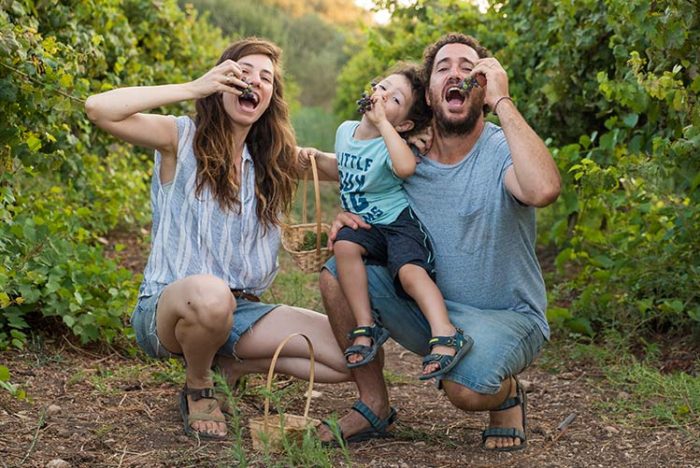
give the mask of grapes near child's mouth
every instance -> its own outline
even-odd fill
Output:
[[[370,95],[367,91],[364,91],[361,96],[356,102],[358,106],[357,110],[361,115],[372,109],[372,105]],[[371,81],[370,86],[373,91],[376,87],[376,83]]]

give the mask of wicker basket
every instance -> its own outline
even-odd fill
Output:
[[[254,450],[262,451],[267,444],[272,452],[280,452],[284,446],[284,439],[291,443],[301,444],[306,429],[315,427],[321,424],[319,420],[308,417],[313,387],[315,371],[314,366],[314,352],[312,343],[306,335],[299,333],[293,333],[288,336],[279,344],[271,361],[267,379],[267,392],[264,405],[264,416],[250,419],[249,426]],[[275,366],[281,351],[288,341],[295,336],[303,337],[307,343],[309,351],[310,363],[309,384],[304,412],[303,416],[280,413],[279,418],[269,414],[269,397],[271,390]]]
[[[316,223],[307,223],[307,175],[305,174],[303,182],[302,224],[284,224],[282,232],[282,246],[292,257],[299,268],[306,273],[313,273],[318,272],[326,261],[333,253],[325,246],[321,246],[321,237],[324,231],[327,235],[330,231],[330,225],[321,222],[320,192],[317,167],[314,157],[310,158],[313,177],[316,211]],[[304,240],[307,233],[316,233],[316,249],[303,250]]]

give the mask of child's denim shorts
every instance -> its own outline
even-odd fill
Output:
[[[154,295],[139,298],[131,317],[131,325],[134,330],[137,342],[146,354],[155,358],[165,358],[177,356],[164,348],[157,335],[156,322],[157,305],[160,293]],[[254,324],[269,312],[279,306],[278,304],[268,304],[250,301],[240,298],[236,298],[237,305],[234,314],[234,322],[227,341],[218,351],[217,354],[235,358],[235,347],[239,339],[252,328]]]
[[[473,347],[452,370],[444,375],[443,379],[455,382],[481,394],[494,394],[500,389],[501,383],[506,377],[518,374],[531,364],[543,346],[545,339],[534,318],[525,313],[512,310],[483,310],[450,301],[445,301],[452,325],[461,329],[474,340]],[[428,342],[431,336],[430,325],[414,300],[398,297],[393,281],[387,269],[380,266],[366,265],[370,297],[375,320],[389,331],[392,338],[405,348],[424,357],[430,353]],[[331,258],[324,267],[337,278],[335,258]]]

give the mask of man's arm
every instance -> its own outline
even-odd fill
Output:
[[[546,206],[554,202],[560,193],[561,181],[558,169],[550,153],[542,140],[529,125],[518,111],[509,96],[507,74],[498,61],[493,58],[486,58],[478,61],[470,75],[483,74],[487,79],[485,103],[497,113],[511,153],[513,164],[505,173],[505,186],[513,196],[526,205],[540,207]]]
[[[550,153],[541,139],[527,123],[510,99],[504,99],[499,104],[497,109],[500,122],[510,149],[513,165],[506,170],[505,177],[505,184],[510,193],[521,202],[529,206],[544,207],[554,202],[560,193],[561,181],[558,169]]]

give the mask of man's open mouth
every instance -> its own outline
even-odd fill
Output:
[[[463,104],[465,100],[465,96],[462,89],[458,86],[451,86],[446,90],[444,97],[445,101],[449,104],[455,105],[459,105]]]

